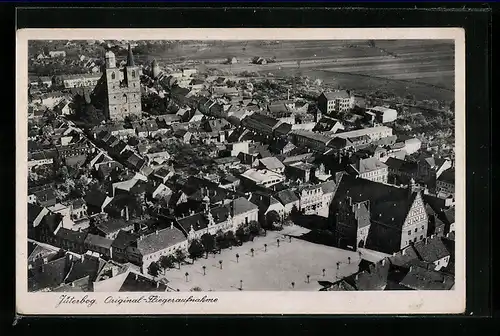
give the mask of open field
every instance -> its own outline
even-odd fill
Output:
[[[279,43],[258,41],[243,42],[239,41],[220,41],[186,42],[162,55],[148,55],[148,59],[154,57],[162,64],[173,63],[181,64],[178,58],[206,62],[199,67],[209,67],[237,73],[244,71],[256,72],[262,75],[288,76],[297,75],[308,76],[313,79],[322,79],[325,84],[340,88],[348,88],[361,93],[377,90],[390,92],[402,96],[413,94],[418,100],[431,99],[450,101],[454,99],[454,47],[452,41],[434,40],[402,40],[390,41],[378,40],[370,45],[369,41],[332,41],[280,41]],[[264,65],[250,64],[250,59],[255,56],[270,58],[275,57],[277,62]],[[239,63],[231,65],[223,64],[224,60],[230,56],[236,57]]]
[[[267,236],[257,238],[252,242],[248,242],[239,247],[224,250],[215,256],[209,255],[208,259],[202,258],[189,265],[184,265],[180,269],[171,269],[166,271],[165,277],[170,281],[169,286],[180,291],[188,291],[195,287],[199,287],[204,291],[240,291],[240,280],[242,280],[242,290],[263,291],[283,291],[287,290],[306,291],[315,291],[321,288],[317,281],[336,281],[336,276],[343,277],[358,271],[359,257],[358,253],[312,243],[293,237],[291,241],[283,237],[283,232],[268,232]],[[309,230],[294,226],[296,231],[291,235],[298,235]],[[340,269],[336,269],[336,261],[341,262]],[[255,251],[253,258],[250,251],[252,247]],[[206,275],[203,275],[203,266],[206,266]],[[185,272],[190,273],[186,282]],[[280,245],[278,248],[276,239],[280,239]],[[306,274],[311,275],[308,284]],[[348,263],[347,257],[351,257],[351,264]],[[240,256],[237,263],[236,259],[236,253]],[[221,270],[219,260],[223,261]],[[325,277],[321,272],[325,268]],[[296,282],[293,289],[291,282]],[[264,244],[268,245],[265,252]]]

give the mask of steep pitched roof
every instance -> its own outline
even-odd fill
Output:
[[[445,257],[450,256],[452,252],[449,248],[450,248],[451,244],[446,245],[441,237],[436,237],[434,238],[427,238],[413,245],[413,247],[419,256],[421,260],[432,263]]]
[[[252,210],[258,210],[258,206],[244,198],[245,197],[240,197],[232,201],[233,212],[235,216]]]
[[[369,199],[372,218],[371,219],[400,229],[403,224],[410,207],[415,199],[417,193],[411,192],[405,188],[398,188],[393,186],[351,176],[345,174],[340,181],[332,203],[336,208],[339,202],[345,201],[347,197],[350,197],[353,203],[363,202]]]
[[[128,222],[122,219],[118,219],[112,218],[105,222],[98,224],[97,227],[98,229],[106,234],[109,234],[120,230],[130,226],[133,225],[131,222]]]
[[[131,272],[129,272],[122,285],[119,290],[119,292],[162,292],[166,291],[167,287],[165,284],[149,279],[142,275]]]
[[[84,232],[74,231],[64,228],[60,228],[57,233],[56,236],[61,239],[73,242],[77,244],[83,244],[88,233]]]
[[[97,275],[105,264],[105,261],[99,258],[91,257],[84,256],[84,260],[77,260],[73,262],[71,267],[65,279],[66,284],[88,276],[91,281],[95,280]]]
[[[336,185],[334,181],[328,181],[321,183],[321,187],[323,191],[323,194],[327,194],[332,193],[335,191]]]
[[[451,184],[455,184],[455,170],[454,168],[450,168],[446,170],[439,176],[438,181],[440,181]]]
[[[270,170],[282,169],[285,168],[284,164],[275,157],[271,156],[269,157],[265,157],[261,159],[260,158],[260,163],[266,168]]]
[[[69,269],[69,264],[66,256],[62,257],[47,263],[34,268],[28,271],[28,291],[36,291],[47,288],[53,288],[59,286],[64,280]]]
[[[389,157],[385,163],[388,167],[390,169],[408,173],[416,173],[418,169],[418,164],[415,162],[402,160],[397,158]]]
[[[448,290],[452,288],[454,284],[454,277],[444,273],[427,269],[422,267],[416,266],[411,266],[409,271],[400,283],[402,285],[415,290]]]
[[[130,43],[128,46],[128,53],[126,66],[135,66],[135,64],[134,57],[132,51]]]
[[[120,230],[117,235],[115,239],[113,241],[111,247],[121,249],[125,249],[129,246],[134,242],[138,240],[140,236],[137,234],[122,230]]]
[[[295,202],[299,201],[299,199],[294,191],[290,189],[288,189],[280,191],[275,195],[278,200],[284,205],[290,204]]]
[[[107,249],[111,248],[113,241],[113,240],[101,236],[90,234],[88,234],[84,242],[84,243],[89,245],[101,247]]]
[[[350,95],[346,90],[342,90],[340,91],[328,92],[324,93],[326,92],[323,93],[328,100],[341,99],[349,98],[350,96]]]

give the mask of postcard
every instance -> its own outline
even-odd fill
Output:
[[[461,314],[465,308],[465,36],[461,28],[279,29],[236,29],[22,29],[17,31],[16,171],[16,310],[19,315],[266,314]]]

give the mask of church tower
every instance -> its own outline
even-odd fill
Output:
[[[126,65],[122,68],[117,68],[115,54],[111,51],[106,52],[105,57],[105,77],[106,97],[105,112],[107,118],[113,120],[122,120],[129,115],[141,116],[141,100],[140,77],[140,70],[135,64],[130,44],[128,47],[128,56]]]

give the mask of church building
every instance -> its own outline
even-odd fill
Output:
[[[115,55],[112,51],[105,52],[105,63],[102,76],[93,93],[94,100],[98,100],[96,105],[101,106],[107,119],[120,121],[125,119],[126,116],[134,115],[141,116],[141,97],[140,74],[140,68],[135,65],[133,54],[130,45],[128,47],[128,58],[125,66],[118,68]]]

